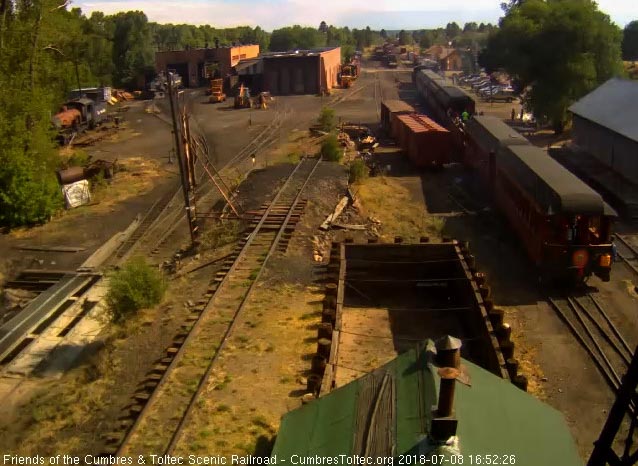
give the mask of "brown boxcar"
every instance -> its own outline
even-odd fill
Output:
[[[400,123],[398,143],[415,165],[421,168],[442,166],[442,164],[449,163],[453,145],[452,134],[447,130],[426,116],[417,114],[409,114],[407,115],[398,115],[397,118]]]
[[[412,106],[405,102],[400,100],[386,100],[381,103],[380,121],[381,129],[392,137],[396,139],[396,118],[393,118],[394,115],[414,113],[416,111]]]

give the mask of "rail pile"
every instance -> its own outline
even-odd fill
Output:
[[[240,242],[230,258],[225,260],[223,267],[212,280],[206,294],[197,304],[161,360],[153,368],[145,380],[140,383],[133,401],[121,419],[120,429],[106,437],[107,448],[105,454],[118,455],[149,451],[170,453],[180,440],[184,427],[189,425],[191,414],[202,394],[207,391],[210,376],[234,329],[237,321],[262,273],[264,266],[274,252],[281,248],[291,230],[299,219],[304,205],[301,194],[319,163],[318,159],[307,158],[300,162],[269,205],[263,209],[253,231]]]

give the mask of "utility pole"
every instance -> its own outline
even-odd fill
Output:
[[[173,128],[175,143],[175,154],[178,161],[187,219],[192,244],[195,244],[198,232],[198,228],[194,205],[191,201],[191,195],[190,182],[184,157],[183,149],[185,140],[185,135],[179,130],[182,125],[178,124],[179,118],[178,119],[177,96],[176,90],[173,86],[172,77],[174,76],[167,70],[166,72]]]

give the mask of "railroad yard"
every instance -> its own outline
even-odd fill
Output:
[[[94,196],[94,201],[44,225],[8,233],[0,243],[0,279],[25,293],[14,298],[38,307],[35,319],[21,322],[24,333],[11,329],[0,332],[0,433],[0,451],[19,454],[218,455],[269,455],[282,415],[389,362],[410,343],[451,334],[463,340],[462,357],[512,382],[564,414],[582,458],[589,457],[638,342],[638,226],[621,219],[613,226],[619,253],[607,282],[593,275],[577,294],[540,283],[519,241],[475,174],[457,162],[435,170],[418,170],[389,136],[380,134],[373,158],[381,173],[349,185],[346,165],[320,159],[321,133],[310,131],[322,107],[332,107],[340,122],[378,130],[383,100],[403,100],[421,113],[431,114],[412,81],[412,69],[402,64],[390,69],[364,57],[359,78],[347,89],[334,89],[331,95],[277,96],[267,109],[230,110],[232,104],[209,104],[203,88],[183,91],[183,103],[191,117],[191,127],[207,154],[198,173],[197,211],[207,215],[199,222],[199,246],[192,251],[178,167],[170,152],[173,142],[169,102],[127,101],[122,124],[107,137],[83,148],[92,157],[117,162],[124,168]],[[119,324],[109,323],[103,298],[111,270],[138,255],[164,271],[168,287],[163,303]],[[518,103],[480,102],[475,111],[504,120],[521,109]],[[328,228],[319,228],[344,197],[351,198],[341,217]],[[0,323],[16,322],[5,304]],[[229,205],[219,192],[237,191]],[[345,159],[354,158],[357,150],[349,149]],[[241,211],[241,222],[233,218],[233,210]],[[215,181],[229,188],[217,190]]]

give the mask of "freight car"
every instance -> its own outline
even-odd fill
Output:
[[[611,224],[617,213],[602,200],[601,196],[553,159],[543,150],[532,145],[501,121],[492,117],[475,117],[466,124],[466,151],[464,159],[467,165],[476,169],[479,175],[490,189],[494,202],[506,218],[522,243],[530,259],[537,266],[541,279],[549,281],[558,280],[581,283],[593,274],[605,281],[609,281],[612,253],[610,237]]]
[[[429,69],[418,67],[413,72],[413,78],[418,92],[425,102],[430,112],[438,121],[449,129],[454,125],[456,117],[458,117],[465,111],[472,115],[475,113],[475,102],[471,96],[461,89],[453,84],[450,80],[440,75]]]
[[[449,162],[453,144],[452,135],[449,131],[439,125],[425,115],[411,114],[401,114],[397,115],[398,125],[398,143],[415,165],[420,168],[437,168]]]
[[[415,113],[415,108],[403,101],[399,100],[386,100],[381,102],[381,110],[380,114],[381,118],[380,125],[382,130],[392,137],[397,139],[397,124],[396,115]]]

